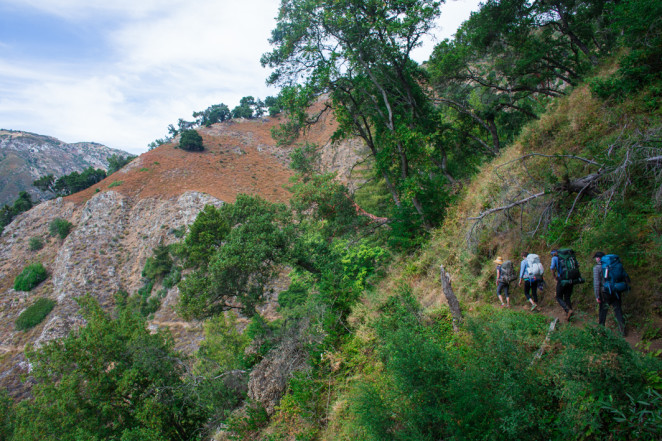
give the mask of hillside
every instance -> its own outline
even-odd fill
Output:
[[[263,120],[260,106],[238,113],[218,104],[207,109],[224,122],[203,128],[203,119],[168,128],[191,142],[198,152],[181,151],[176,138],[145,154],[120,171],[80,193],[44,203],[16,217],[0,237],[0,377],[12,396],[0,395],[0,436],[14,440],[109,439],[287,441],[585,440],[662,439],[662,284],[658,263],[662,258],[662,66],[662,2],[650,0],[553,1],[489,0],[460,27],[453,39],[440,42],[424,66],[410,58],[417,41],[429,33],[441,12],[437,1],[383,2],[319,0],[284,0],[262,64],[273,70],[267,82],[283,88],[275,99],[282,116]],[[496,263],[539,254],[530,303],[517,283],[510,281],[510,308],[497,300]],[[550,271],[552,249],[573,248],[578,261],[568,260],[565,274],[577,272],[565,287]],[[619,255],[623,266],[594,266],[600,252]],[[282,139],[300,138],[286,148],[271,139]],[[538,294],[535,285],[543,271],[545,286]]]
[[[13,394],[21,391],[18,374],[23,371],[23,349],[27,343],[41,343],[64,336],[71,327],[81,323],[75,298],[90,292],[108,311],[114,306],[114,295],[121,289],[133,294],[145,284],[141,275],[146,260],[158,244],[176,242],[206,204],[221,205],[225,202],[233,202],[239,193],[254,194],[274,202],[286,202],[291,194],[285,189],[292,172],[289,168],[288,147],[278,147],[271,137],[270,129],[280,121],[275,119],[238,120],[200,129],[206,151],[193,153],[176,148],[176,143],[163,145],[142,155],[120,170],[92,187],[71,196],[45,202],[18,216],[5,230],[0,240],[0,349],[3,353],[0,378]],[[155,326],[170,326],[178,336],[178,346],[193,351],[200,337],[201,325],[183,323],[171,307],[177,302],[177,287],[169,291],[162,307],[154,319]],[[27,305],[42,297],[54,299],[58,303],[45,322],[27,332],[14,330],[14,322]],[[327,155],[346,157],[353,165],[359,153],[354,143],[341,143],[332,148],[329,139],[335,126],[321,122],[303,141],[327,144]],[[50,277],[30,293],[12,290],[14,280],[27,264],[35,261],[42,262]],[[49,225],[57,217],[73,223],[72,232],[63,240],[49,235]],[[31,238],[42,238],[46,246],[31,252],[27,244]],[[332,166],[338,170],[347,166],[336,160]]]
[[[0,205],[11,203],[18,195],[19,191],[28,191],[35,200],[43,200],[47,197],[32,185],[33,181],[49,174],[59,177],[74,172],[81,172],[89,167],[108,170],[108,163],[107,158],[112,155],[116,155],[125,157],[130,155],[122,150],[110,148],[97,143],[90,142],[66,143],[51,137],[26,132],[1,129],[0,134]]]

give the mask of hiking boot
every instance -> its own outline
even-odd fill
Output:
[[[569,322],[570,320],[571,315],[572,317],[573,311],[572,309],[571,309],[566,312],[566,318]]]
[[[531,311],[535,310],[538,306],[537,304],[533,304],[531,308]]]

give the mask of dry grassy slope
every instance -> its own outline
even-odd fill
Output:
[[[290,147],[279,147],[271,137],[271,129],[282,122],[282,118],[265,118],[254,120],[236,120],[198,129],[203,139],[204,152],[187,152],[176,148],[177,142],[164,145],[143,154],[126,167],[97,184],[66,199],[77,204],[83,203],[96,193],[112,190],[124,195],[143,199],[152,197],[167,198],[179,195],[186,191],[202,192],[226,202],[233,202],[240,193],[259,195],[271,201],[286,202],[290,193],[284,188],[293,172],[288,168]],[[328,114],[296,143],[310,142],[322,147],[322,169],[337,171],[342,182],[350,182],[348,171],[356,161],[363,148],[361,144],[352,140],[332,145],[329,140],[337,124]]]
[[[269,132],[281,120],[266,118],[261,120],[233,121],[199,129],[205,148],[203,152],[188,152],[175,148],[175,144],[164,145],[142,155],[126,167],[91,188],[71,196],[43,203],[16,218],[5,230],[0,239],[0,382],[14,392],[22,391],[18,376],[25,368],[23,349],[27,343],[38,343],[63,336],[72,327],[81,323],[75,298],[88,292],[96,297],[105,308],[112,309],[114,293],[121,288],[133,293],[142,286],[141,273],[147,258],[158,244],[177,241],[173,231],[193,222],[198,212],[208,203],[233,202],[240,193],[254,194],[275,202],[286,202],[290,193],[284,188],[292,174],[288,166],[289,148],[276,146]],[[176,316],[177,288],[172,288],[152,322],[153,327],[165,326],[172,330],[181,348],[194,349],[200,336],[200,324],[186,323]],[[301,142],[312,142],[324,147],[327,157],[344,159],[333,165],[328,158],[322,165],[327,168],[348,169],[356,160],[356,142],[350,142],[332,146],[328,142],[336,124],[328,116],[308,132]],[[57,301],[57,306],[41,324],[26,332],[15,331],[14,323],[19,314],[39,297],[47,297]],[[42,262],[51,276],[31,292],[17,292],[12,289],[14,279],[29,262]],[[64,241],[48,236],[48,226],[58,216],[75,224],[73,230]],[[28,250],[28,240],[36,235],[45,238],[46,246],[37,252]],[[276,291],[287,288],[287,280],[276,281]]]
[[[523,188],[532,188],[528,183],[532,174],[554,170],[557,175],[563,175],[562,165],[542,158],[530,162],[528,171],[518,162],[503,166],[531,152],[578,155],[585,154],[584,147],[595,141],[617,138],[625,130],[640,130],[651,124],[649,115],[624,114],[621,109],[613,110],[606,109],[603,103],[591,97],[588,87],[580,87],[566,98],[558,101],[540,120],[529,125],[514,144],[503,150],[499,157],[484,165],[472,181],[464,188],[458,201],[450,210],[442,226],[433,233],[432,241],[414,257],[409,256],[395,264],[390,276],[384,283],[383,292],[394,292],[402,281],[408,282],[414,289],[423,305],[432,309],[445,303],[439,280],[439,265],[443,264],[452,276],[455,292],[466,308],[471,309],[478,304],[490,303],[496,306],[498,302],[495,292],[495,265],[491,262],[497,255],[514,261],[519,270],[519,254],[526,246],[528,251],[539,254],[546,271],[547,286],[542,297],[540,312],[566,322],[564,313],[555,300],[555,285],[549,269],[551,261],[550,249],[564,247],[563,238],[557,243],[547,244],[540,234],[532,236],[541,213],[550,199],[540,199],[527,206],[521,218],[518,209],[512,210],[510,221],[502,213],[487,217],[481,225],[472,232],[473,222],[467,219],[489,209],[503,205],[504,198]],[[645,324],[662,329],[662,320],[651,312],[660,296],[661,281],[658,272],[629,266],[628,270],[633,279],[633,288],[624,301],[624,311],[630,315],[628,340],[633,346],[642,339]],[[575,287],[572,299],[576,312],[573,323],[597,323],[597,308],[592,291],[592,254],[577,255],[584,276],[588,282]],[[515,308],[528,311],[529,307],[521,288],[515,288],[511,295]],[[587,174],[592,169],[576,160],[568,169],[576,176]],[[641,241],[641,252],[647,252],[646,248],[655,244]],[[652,341],[651,348],[662,348],[662,340]],[[606,323],[615,328],[611,312]],[[578,208],[574,215],[581,217],[585,214]],[[582,228],[592,229],[590,222]],[[518,226],[520,218],[525,227]]]

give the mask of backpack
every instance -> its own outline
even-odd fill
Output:
[[[510,260],[506,260],[501,266],[500,273],[500,281],[505,283],[509,283],[517,279],[517,275],[515,273],[513,264]]]
[[[560,249],[557,254],[559,267],[558,272],[560,272],[560,280],[561,286],[571,285],[584,283],[585,281],[581,276],[579,269],[579,265],[574,252],[572,249]]]
[[[528,254],[527,256],[528,268],[527,272],[530,279],[540,279],[544,272],[544,269],[539,257],[537,254]]]
[[[601,257],[601,271],[603,282],[603,291],[610,296],[614,295],[618,298],[620,294],[630,289],[628,284],[629,278],[622,264],[618,255],[613,254],[609,254]]]

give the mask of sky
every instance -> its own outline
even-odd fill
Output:
[[[262,98],[279,92],[264,83],[270,72],[259,64],[260,56],[270,50],[268,40],[278,12],[280,0],[0,0],[0,128],[26,131],[54,137],[66,142],[96,142],[135,154],[145,152],[150,141],[167,136],[167,126],[182,118],[193,121],[192,113],[222,102],[233,108],[244,95]],[[447,0],[433,35],[412,55],[419,63],[428,59],[436,42],[452,36],[457,28],[478,6],[479,0]]]

